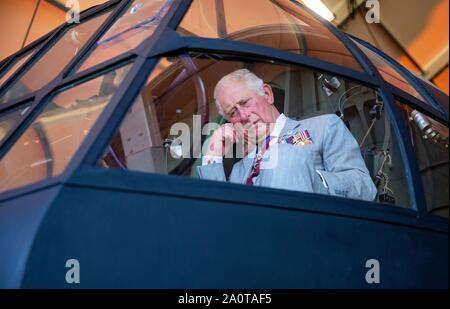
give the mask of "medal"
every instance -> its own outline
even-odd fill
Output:
[[[299,146],[303,146],[307,144],[312,144],[313,142],[311,137],[308,131],[306,130],[301,130],[290,136],[281,138],[280,143],[285,144],[289,144]]]

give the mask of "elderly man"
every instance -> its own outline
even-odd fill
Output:
[[[250,71],[242,68],[225,76],[216,85],[214,96],[218,110],[229,122],[213,132],[208,145],[207,152],[198,171],[200,178],[214,180],[226,181],[222,160],[224,156],[238,140],[244,141],[247,146],[245,150],[246,156],[234,165],[229,180],[230,182],[290,190],[319,193],[366,200],[374,200],[377,192],[362,158],[357,142],[341,120],[334,114],[324,115],[299,121],[292,120],[279,112],[274,105],[274,97],[271,87]]]

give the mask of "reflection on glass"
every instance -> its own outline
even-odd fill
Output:
[[[100,165],[107,168],[117,168],[147,172],[198,177],[197,170],[202,164],[202,148],[205,144],[209,133],[204,130],[209,125],[220,125],[226,122],[225,118],[218,114],[213,96],[215,85],[225,75],[238,69],[249,68],[271,86],[274,96],[274,105],[278,111],[293,119],[304,120],[326,114],[340,114],[359,146],[360,152],[371,178],[377,189],[376,201],[402,207],[410,207],[408,188],[401,155],[388,116],[385,112],[375,90],[349,80],[297,66],[247,60],[238,61],[235,57],[216,54],[192,53],[176,57],[162,58],[150,75],[145,86],[128,112],[101,160]],[[230,156],[223,161],[225,175],[230,176],[232,166],[243,158],[239,154],[239,144]],[[181,138],[179,128],[190,133]]]
[[[360,71],[362,69],[348,50],[324,25],[298,6],[287,0],[249,0],[245,1],[235,0],[220,0],[216,1],[204,0],[194,0],[182,21],[177,31],[184,35],[212,38],[221,38],[257,44],[305,55]]]
[[[380,56],[356,41],[354,41],[358,46],[364,53],[370,59],[381,75],[385,81],[413,96],[424,102],[426,101],[422,97],[410,83],[403,77],[401,73]]]
[[[4,83],[5,82],[30,58],[34,50],[34,49],[30,51],[17,60],[12,67],[8,70],[6,72],[0,79],[0,88]]]
[[[418,81],[424,86],[430,95],[434,98],[447,114],[448,114],[449,110],[449,98],[447,94],[446,94],[434,84],[425,78],[419,75],[418,77]]]
[[[149,1],[135,0],[127,10],[100,39],[95,46],[95,48],[79,69],[78,71],[84,70],[126,52],[134,49],[147,38],[151,36],[168,10],[174,0],[155,0]]]
[[[437,74],[432,80],[433,84],[434,84],[441,89],[440,90],[444,92],[448,97],[449,93],[449,66],[447,63],[447,67]]]
[[[28,104],[24,107],[21,107],[10,112],[6,112],[6,113],[0,116],[0,144],[6,136],[15,125],[23,118],[24,114],[28,111],[30,104]]]
[[[405,122],[407,122],[410,130],[410,135],[418,163],[424,189],[428,210],[437,215],[443,216],[448,218],[449,214],[449,155],[448,151],[449,137],[449,131],[447,126],[404,104],[397,102],[403,113]]]
[[[105,167],[118,167],[141,171],[165,173],[169,170],[175,174],[183,169],[180,173],[184,173],[190,170],[191,163],[182,162],[167,155],[163,146],[165,138],[169,137],[171,126],[176,123],[182,123],[192,128],[194,122],[192,116],[202,110],[201,106],[208,103],[202,98],[196,104],[198,91],[201,81],[189,78],[189,74],[193,72],[189,67],[184,67],[182,63],[176,61],[174,65],[171,59],[163,58],[159,62],[149,77],[143,90],[127,114],[119,132],[117,133],[112,146],[108,148],[106,156],[102,163]],[[189,58],[184,58],[184,64],[193,64]],[[181,83],[183,87],[178,87]]]
[[[76,26],[70,28],[49,51],[26,72],[0,99],[0,104],[21,97],[27,93],[35,91],[47,84],[57,76],[64,68],[79,52],[92,35],[107,17],[111,13],[106,13]]]
[[[53,98],[38,117],[32,123],[0,161],[0,190],[4,191],[28,184],[60,174],[67,165],[114,94],[115,89],[119,86],[130,66],[128,65],[60,93]]]

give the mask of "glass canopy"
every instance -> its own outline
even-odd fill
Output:
[[[199,115],[201,125],[206,121],[222,122],[214,106],[213,87],[220,77],[234,68],[254,69],[269,82],[277,98],[277,107],[288,115],[299,119],[329,113],[338,115],[345,123],[358,142],[366,163],[375,179],[378,175],[381,188],[385,194],[383,203],[394,203],[403,207],[413,207],[421,192],[411,177],[443,181],[432,172],[442,173],[441,168],[426,173],[410,163],[417,158],[404,149],[424,149],[413,145],[426,145],[420,130],[439,130],[441,138],[436,140],[440,159],[448,148],[448,96],[442,97],[436,87],[418,80],[403,68],[395,66],[374,48],[355,43],[328,22],[320,19],[294,0],[202,0],[184,1],[162,0],[125,0],[111,1],[83,13],[79,25],[66,24],[42,43],[12,56],[0,72],[0,191],[7,191],[32,184],[50,182],[57,176],[70,177],[68,166],[72,162],[93,167],[100,166],[195,177],[194,161],[187,163],[166,157],[164,141],[171,138],[170,126],[180,120],[190,129],[196,127],[191,115]],[[440,196],[433,196],[429,187],[425,186],[426,197],[422,192],[422,199],[428,201],[430,210],[449,202]],[[430,124],[427,128],[405,121],[418,113]],[[381,82],[366,61],[370,61],[389,86],[380,88]],[[390,166],[378,164],[389,158],[397,163]],[[410,125],[415,135],[412,139],[405,133]],[[419,162],[420,169],[429,168],[430,163]],[[433,153],[427,153],[418,159],[433,157]],[[436,164],[449,167],[443,159]],[[144,155],[145,167],[137,153]],[[230,46],[240,47],[235,52]]]
[[[100,39],[96,43],[92,52],[77,71],[81,71],[119,55],[135,48],[145,40],[151,36],[171,5],[172,0],[161,0],[145,1],[135,0]]]
[[[284,0],[269,1],[247,0],[244,6],[241,0],[212,1],[206,0],[194,0],[178,28],[178,32],[183,35],[225,39],[251,43],[284,50],[291,52],[305,55],[344,66],[356,70],[362,71],[361,67],[343,43],[320,22],[315,19],[307,12],[303,10],[299,10],[297,6],[290,1]]]
[[[2,191],[38,181],[61,174],[67,165],[114,94],[115,90],[119,86],[130,66],[130,65],[114,70],[94,79],[72,87],[61,92],[52,98],[40,114],[30,125],[0,161],[0,191]],[[13,114],[16,118],[23,114],[23,109]],[[7,120],[0,119],[0,124]]]
[[[105,20],[109,16],[110,12],[102,14],[74,27],[68,29],[60,39],[34,64],[33,64],[19,80],[15,82],[11,88],[4,94],[0,98],[0,104],[16,99],[30,92],[38,90],[53,80],[73,58],[77,56],[80,50],[86,43],[90,39],[92,35]]]

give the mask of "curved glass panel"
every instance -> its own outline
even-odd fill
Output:
[[[404,122],[406,122],[410,131],[410,135],[419,167],[419,171],[421,175],[428,211],[434,214],[449,218],[449,154],[448,150],[449,138],[449,130],[447,126],[420,112],[404,104],[397,102],[402,112]]]
[[[61,38],[56,42],[54,46],[47,51],[19,80],[15,82],[12,86],[5,94],[0,97],[0,104],[19,98],[28,93],[38,90],[47,84],[56,77],[77,54],[90,38],[92,35],[103,22],[109,16],[110,12],[101,15],[76,26],[69,28]]]
[[[426,79],[421,76],[417,76],[420,83],[425,87],[428,92],[442,107],[444,111],[449,112],[449,96],[440,89],[435,85]]]
[[[220,0],[216,1],[204,0],[194,0],[182,21],[177,31],[184,35],[226,39],[246,42],[275,48],[312,57],[360,71],[363,70],[342,42],[323,25],[300,7],[287,0],[249,0],[245,1],[235,0]]]
[[[241,121],[227,119],[218,112],[213,95],[216,84],[225,75],[238,69],[247,68],[265,81],[273,94],[273,107],[290,119],[285,132],[294,136],[291,125],[300,123],[302,135],[297,134],[298,143],[292,146],[283,144],[278,152],[279,156],[289,156],[291,151],[308,159],[304,163],[301,158],[277,161],[271,172],[278,181],[263,182],[271,177],[262,174],[256,185],[280,189],[303,191],[362,199],[374,199],[380,202],[403,207],[410,207],[408,187],[404,166],[395,135],[376,90],[343,78],[329,75],[302,67],[262,61],[247,58],[239,60],[234,56],[194,53],[176,57],[162,58],[148,79],[147,83],[126,115],[100,162],[103,167],[212,179],[199,174],[207,162],[210,137],[219,126],[244,123],[245,119]],[[242,143],[242,138],[226,153],[214,179],[245,184],[248,174],[237,172],[242,166],[252,166],[251,152]],[[300,185],[296,175],[311,177],[315,187],[306,189]],[[357,193],[335,188],[341,183],[350,182],[362,190]],[[312,166],[322,173],[328,188],[315,171],[308,175],[302,173]],[[365,196],[363,183],[374,184],[371,198]],[[241,102],[237,100],[245,109],[255,101]],[[326,154],[341,158],[339,164]],[[319,137],[329,135],[329,143]],[[247,117],[253,117],[260,112],[254,111]],[[325,122],[333,119],[336,127]],[[259,97],[253,93],[252,101]],[[330,131],[324,134],[322,128]]]
[[[127,65],[64,91],[53,97],[40,114],[31,124],[0,161],[0,191],[8,190],[48,178],[62,173],[100,115],[113,96],[115,90],[120,84],[131,65]]]
[[[7,80],[30,58],[36,48],[32,50],[23,55],[16,61],[15,62],[10,69],[7,70],[6,73],[3,74],[0,79],[0,87],[2,87],[2,86],[6,81]]]
[[[124,13],[99,40],[96,44],[92,52],[78,70],[78,72],[86,69],[131,50],[135,48],[146,39],[152,35],[162,19],[167,12],[173,0],[155,0],[149,1],[135,0],[131,5]]]
[[[448,65],[433,78],[432,79],[433,84],[437,87],[444,93],[448,96],[449,94],[449,65],[447,64]]]
[[[25,106],[22,106],[12,111],[7,112],[1,115],[0,116],[0,144],[6,136],[17,123],[22,119],[23,119],[24,115],[28,110],[30,106],[30,104],[26,104]]]
[[[370,59],[381,75],[385,81],[409,94],[415,97],[424,102],[426,102],[424,99],[417,91],[398,70],[391,65],[384,59],[379,55],[364,46],[356,41],[353,40],[367,57]]]

